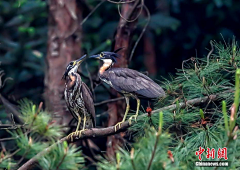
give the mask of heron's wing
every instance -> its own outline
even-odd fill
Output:
[[[83,82],[82,83],[82,93],[85,106],[88,112],[89,113],[91,114],[93,122],[93,126],[96,127],[96,120],[95,111],[93,97],[91,92],[87,85]]]
[[[109,82],[111,82],[113,88],[114,88],[118,91],[123,92],[121,93],[128,92],[133,93],[139,95],[143,97],[152,98],[156,98],[163,97],[165,94],[164,90],[156,83],[151,79],[147,76],[141,73],[131,69],[125,68],[113,68],[105,72],[109,75],[105,76],[107,77]]]

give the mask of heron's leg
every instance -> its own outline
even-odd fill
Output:
[[[78,115],[78,120],[77,127],[75,131],[75,132],[70,133],[68,136],[69,139],[70,137],[72,142],[73,141],[73,137],[74,135],[78,135],[78,132],[81,121],[81,117],[79,116]]]
[[[133,97],[137,100],[137,107],[136,114],[130,117],[129,120],[130,125],[131,123],[131,121],[134,117],[135,119],[135,123],[139,112],[140,104],[140,99],[136,96]]]
[[[81,121],[81,117],[79,115],[78,120],[78,122],[77,127],[75,132],[76,132],[80,129],[79,128]]]
[[[76,132],[79,137],[81,137],[82,132],[85,131],[86,121],[86,115],[84,113],[83,125],[83,129],[77,132]]]
[[[127,104],[125,113],[122,121],[117,123],[115,126],[115,130],[116,132],[118,125],[120,129],[122,123],[125,122],[126,118],[127,115],[130,108],[129,101],[129,97],[127,96],[125,96],[126,104]]]
[[[129,97],[125,97],[126,103],[127,104],[126,109],[122,122],[124,122],[126,119],[126,117],[128,113],[130,108],[129,101]]]

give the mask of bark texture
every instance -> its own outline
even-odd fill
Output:
[[[45,76],[45,91],[44,95],[46,106],[58,119],[56,119],[59,124],[68,124],[72,117],[68,111],[63,97],[64,85],[65,82],[61,79],[64,72],[68,63],[72,60],[76,59],[81,56],[81,30],[80,23],[82,19],[82,11],[80,7],[76,0],[49,0],[49,19],[48,42],[48,48],[46,61],[47,65]]]
[[[133,32],[136,27],[137,19],[133,22],[128,22],[124,19],[131,20],[133,20],[137,15],[139,11],[137,7],[140,1],[136,1],[132,3],[123,4],[121,10],[121,12],[122,16],[126,19],[120,18],[120,20],[118,25],[117,32],[115,38],[115,45],[114,50],[124,47],[121,51],[117,52],[119,53],[121,57],[119,58],[117,63],[115,63],[113,67],[128,67],[128,56],[130,52],[131,46],[131,40],[133,33]],[[118,100],[120,101],[109,103],[108,105],[109,113],[109,117],[108,126],[112,126],[121,121],[122,121],[125,111],[125,109],[126,105],[124,100]],[[110,159],[114,158],[117,147],[123,145],[123,141],[124,142],[119,134],[109,136],[107,142],[107,154],[109,159]],[[116,95],[117,97],[121,97],[121,95],[116,93],[116,91],[112,89],[112,93]]]
[[[144,38],[144,63],[149,74],[155,76],[157,74],[156,61],[156,56],[155,52],[154,45],[152,42],[151,38],[149,36],[145,35]]]

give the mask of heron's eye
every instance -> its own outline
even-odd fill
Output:
[[[100,53],[100,54],[101,59],[104,55],[103,53]]]
[[[68,64],[72,66],[73,64],[73,62],[71,62]]]

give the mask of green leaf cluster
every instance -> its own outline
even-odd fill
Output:
[[[44,77],[44,70],[45,64],[44,57],[46,52],[47,32],[47,2],[39,0],[1,0],[0,5],[0,43],[1,41],[0,50],[0,57],[1,65],[6,73],[7,77],[11,77],[15,81],[8,82],[8,85],[4,87],[3,91],[8,94],[12,93],[17,87],[21,87],[19,90],[23,92],[21,98],[27,97],[35,101],[39,102],[39,98],[41,94],[42,88],[40,85],[43,83],[41,82]],[[20,85],[25,83],[28,82],[28,88],[24,88],[24,87]],[[38,84],[38,88],[33,84]],[[32,81],[34,78],[34,82]]]
[[[9,129],[8,132],[10,133],[13,140],[9,145],[15,146],[11,153],[6,154],[6,151],[2,151],[1,155],[4,155],[0,160],[0,168],[12,169],[16,169],[24,163],[35,156],[42,151],[47,148],[61,138],[63,135],[64,128],[51,121],[52,119],[51,114],[47,112],[42,110],[41,107],[38,107],[30,101],[26,99],[19,101],[20,107],[20,117],[24,123],[21,127],[13,131]],[[82,155],[80,148],[73,145],[68,145],[65,141],[64,143],[58,144],[50,150],[49,149],[48,153],[38,158],[38,165],[40,169],[47,170],[58,169],[65,170],[67,169],[72,170],[76,170],[84,166],[84,158]]]
[[[69,146],[64,146],[64,144],[58,144],[55,148],[51,150],[49,154],[44,155],[43,157],[39,159],[39,163],[42,168],[46,170],[50,170],[54,169],[65,170],[67,169],[72,170],[77,170],[84,167],[84,159],[81,154],[81,151],[78,150],[81,148],[77,148],[73,145]]]
[[[240,169],[240,140],[238,136],[240,132],[237,127],[240,123],[238,106],[239,102],[239,80],[240,52],[234,39],[231,44],[223,44],[212,41],[213,49],[206,57],[201,59],[193,57],[183,62],[182,69],[178,69],[176,75],[169,80],[162,82],[167,94],[165,98],[156,103],[155,110],[172,104],[174,107],[169,109],[163,110],[163,131],[166,131],[160,137],[159,143],[157,145],[151,169],[214,169],[212,168],[201,168],[195,166],[195,162],[199,160],[195,153],[201,147],[206,150],[202,155],[202,161],[211,161],[211,159],[206,159],[206,154],[207,148],[215,148],[215,158],[213,161],[226,161],[223,159],[218,159],[217,149],[227,147],[227,154],[231,169]],[[159,114],[155,113],[147,117],[143,117],[135,124],[130,128],[135,140],[131,150],[134,150],[134,156],[128,151],[122,148],[117,154],[116,161],[111,163],[111,169],[135,169],[146,169],[154,149],[154,143],[159,123]],[[109,168],[109,161],[104,161],[98,165],[103,169]],[[188,104],[185,108],[181,106],[188,101],[198,99],[198,102],[193,105]],[[171,161],[168,150],[173,154],[174,162]],[[204,97],[209,99],[203,102]],[[216,169],[225,169],[220,167]]]

